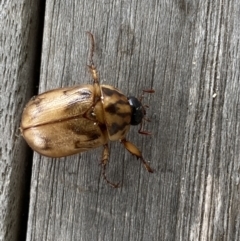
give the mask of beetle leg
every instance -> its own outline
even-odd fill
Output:
[[[151,135],[151,132],[145,131],[143,129],[144,120],[145,121],[151,122],[149,121],[151,120],[145,117],[146,113],[146,108],[150,108],[149,107],[148,105],[144,105],[143,107],[143,111],[144,117],[142,122],[141,123],[140,127],[138,131],[139,134],[150,135]],[[151,94],[155,92],[153,89],[149,89],[145,90],[142,90],[142,94],[139,99],[140,103],[141,102],[144,96],[144,93],[148,93]]]
[[[99,97],[100,99],[101,97],[101,92],[99,82],[99,76],[96,68],[93,61],[93,58],[95,46],[93,34],[87,31],[86,33],[90,36],[91,44],[89,60],[89,65],[87,65],[89,69],[93,79],[94,91],[94,103],[96,103]]]
[[[152,169],[143,158],[141,151],[132,143],[126,140],[127,139],[123,139],[119,141],[121,141],[121,142],[128,151],[133,155],[137,157],[137,159],[140,158],[141,160],[141,161],[148,172],[153,173],[153,170]]]
[[[120,182],[116,184],[114,183],[113,183],[107,179],[106,174],[106,166],[109,160],[110,151],[109,150],[108,144],[105,144],[104,147],[102,155],[102,159],[101,163],[102,167],[102,174],[105,181],[110,185],[115,188],[121,187],[120,186]]]
[[[147,135],[151,135],[152,133],[151,132],[139,130],[138,133],[140,134]]]
[[[151,132],[145,131],[144,131],[142,127],[143,127],[143,122],[141,122],[140,127],[138,131],[139,134],[150,135],[151,135]]]

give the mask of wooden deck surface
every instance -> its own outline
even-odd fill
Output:
[[[0,2],[0,66],[1,113],[0,208],[0,240],[8,241],[19,240],[58,240],[108,241],[128,240],[157,241],[202,240],[227,241],[240,240],[240,57],[240,2],[236,0],[189,1],[171,0],[116,1],[110,0],[96,1],[92,0],[84,1],[46,1],[15,0]],[[144,169],[139,160],[129,154],[118,142],[110,143],[111,149],[110,163],[107,169],[107,175],[110,180],[123,183],[120,188],[114,189],[104,182],[99,164],[102,148],[64,158],[56,159],[44,157],[36,153],[32,156],[31,151],[20,134],[19,127],[23,108],[32,95],[56,88],[93,83],[87,67],[90,44],[86,31],[91,31],[95,35],[96,47],[94,60],[100,75],[100,83],[115,86],[127,95],[140,96],[142,89],[155,89],[155,94],[145,96],[143,101],[151,107],[146,111],[152,122],[145,127],[154,134],[150,136],[139,135],[137,126],[132,128],[127,138],[139,147],[155,172],[151,175]]]

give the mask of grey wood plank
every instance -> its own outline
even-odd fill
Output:
[[[20,136],[19,127],[22,110],[27,101],[33,93],[36,73],[36,57],[38,40],[39,8],[39,1],[19,0],[1,1],[0,6],[0,64],[1,68],[0,75],[1,106],[0,117],[1,118],[0,127],[1,136],[0,167],[0,240],[19,240],[26,235],[27,208],[26,201],[29,194],[26,191],[26,186],[31,174],[27,173],[29,162],[32,158],[27,156],[29,148]]]
[[[133,157],[118,143],[111,143],[111,158],[107,171],[108,178],[115,182],[122,181],[122,188],[114,189],[105,184],[101,176],[99,164],[101,157],[101,149],[95,150],[65,158],[55,159],[34,155],[27,240],[178,240],[238,240],[240,227],[239,202],[239,122],[239,26],[238,22],[240,5],[238,0],[226,1],[153,1],[85,1],[77,2],[71,1],[47,2],[43,44],[40,92],[57,87],[91,83],[91,77],[86,66],[90,43],[85,31],[92,31],[96,40],[96,51],[94,59],[100,74],[101,83],[107,83],[121,89],[123,93],[139,95],[142,89],[154,88],[157,93],[152,96],[146,96],[143,101],[150,104],[148,115],[152,121],[146,128],[154,133],[151,137],[138,135],[137,128],[132,128],[128,138],[142,150],[144,156],[155,170],[154,174],[147,173],[139,162]]]

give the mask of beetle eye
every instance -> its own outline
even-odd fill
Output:
[[[130,96],[129,98],[128,96],[128,101],[132,109],[131,123],[129,124],[133,125],[137,125],[141,123],[144,116],[144,109],[141,103],[136,97],[132,96]]]

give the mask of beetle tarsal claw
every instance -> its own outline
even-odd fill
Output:
[[[154,172],[152,168],[143,160],[143,162],[144,166],[148,172],[153,173]]]
[[[107,176],[106,175],[106,165],[108,164],[109,158],[110,153],[109,150],[108,144],[105,144],[104,147],[102,155],[102,159],[101,163],[102,167],[102,175],[104,180],[111,186],[115,188],[121,187],[120,186],[120,182],[116,184],[108,180]]]
[[[114,188],[119,188],[121,185],[120,186],[121,182],[119,182],[116,184],[111,182],[107,179],[104,178],[104,179],[108,184]]]
[[[140,159],[143,164],[145,168],[148,172],[153,173],[154,171],[153,170],[149,165],[143,158],[144,157],[137,157],[137,161],[138,160]]]
[[[155,93],[155,90],[151,89],[146,89],[148,90],[143,90],[144,93],[151,93],[149,94]]]
[[[119,182],[116,184],[108,180],[108,179],[106,175],[106,162],[109,160],[102,160],[102,164],[101,162],[102,166],[102,174],[103,178],[108,184],[114,188],[118,188],[120,187],[120,183],[122,182]]]
[[[152,133],[147,131],[143,131],[139,130],[138,132],[139,134],[148,135],[152,135]]]

